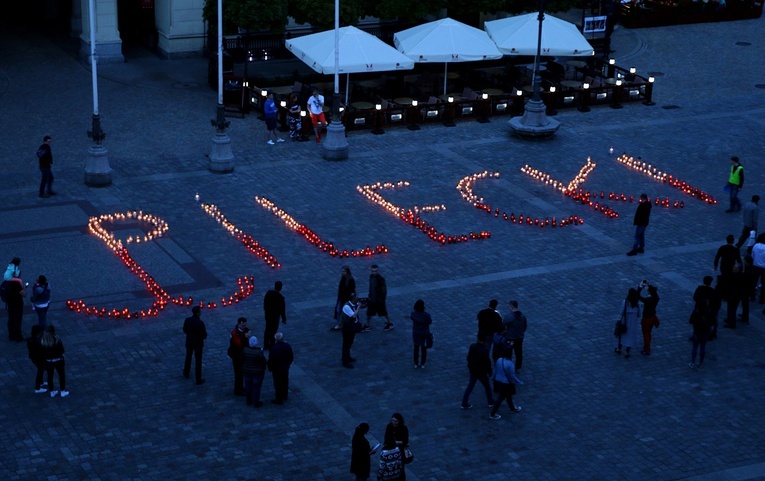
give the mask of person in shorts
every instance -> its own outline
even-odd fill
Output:
[[[320,95],[317,89],[314,89],[311,97],[309,97],[307,104],[308,109],[314,129],[317,143],[321,142],[321,136],[319,128],[326,128],[327,124],[323,110],[324,104],[324,96]]]
[[[272,145],[279,142],[284,142],[284,139],[280,138],[277,132],[277,108],[275,104],[273,94],[268,92],[266,103],[265,101],[263,108],[267,130],[267,144]]]

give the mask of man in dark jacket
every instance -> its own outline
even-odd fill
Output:
[[[45,135],[43,144],[38,149],[37,155],[39,162],[39,168],[41,172],[41,181],[39,191],[39,197],[45,198],[56,194],[52,189],[52,185],[54,178],[52,172],[52,162],[53,164],[52,151],[50,145],[52,141],[51,136]]]
[[[750,201],[744,206],[743,215],[743,229],[740,237],[736,245],[740,249],[746,242],[749,239],[751,231],[755,231],[755,237],[758,229],[759,209],[758,203],[761,198],[757,195],[753,195]],[[747,250],[751,253],[751,247]]]
[[[640,253],[644,253],[645,239],[645,232],[648,225],[652,206],[646,194],[644,193],[640,195],[638,208],[637,207],[633,222],[635,229],[634,243],[631,251],[626,254],[629,256],[634,256]]]
[[[186,354],[183,373],[184,377],[188,379],[190,377],[191,357],[193,352],[195,360],[195,372],[196,384],[200,385],[205,383],[205,379],[202,378],[202,357],[204,341],[207,337],[206,327],[200,316],[201,308],[195,305],[192,309],[192,316],[186,319],[183,327],[183,331],[186,335]]]
[[[293,351],[290,345],[283,341],[283,335],[280,331],[275,334],[275,343],[271,348],[268,360],[268,370],[272,372],[275,394],[275,398],[271,402],[274,404],[283,404],[288,398],[289,376],[289,369],[294,359]]]
[[[22,323],[24,308],[24,298],[26,295],[25,285],[20,278],[14,278],[6,283],[6,307],[8,315],[8,330],[9,340],[20,342],[24,341],[24,337],[22,331]]]
[[[265,327],[263,343],[263,350],[269,350],[274,344],[274,335],[277,333],[280,317],[282,321],[282,324],[286,324],[286,320],[285,299],[280,292],[283,286],[282,281],[276,281],[273,289],[268,291],[264,297],[263,304],[265,320]]]
[[[391,331],[395,326],[390,320],[388,313],[386,304],[387,292],[387,287],[385,278],[379,272],[379,268],[376,264],[371,266],[371,271],[370,275],[366,323],[361,332],[369,332],[371,329],[371,318],[374,316],[380,316],[385,318],[386,322],[383,328],[384,331]]]
[[[228,351],[228,356],[232,359],[232,363],[234,372],[234,394],[240,396],[245,394],[241,358],[242,350],[248,345],[249,329],[247,326],[247,318],[241,317],[237,320],[237,324],[232,330],[230,336],[230,341]]]
[[[512,300],[508,303],[511,311],[509,318],[505,324],[506,328],[505,337],[511,340],[513,344],[511,348],[515,354],[515,371],[520,370],[522,366],[523,356],[522,344],[527,326],[527,319],[518,308],[518,301]]]
[[[478,325],[478,331],[484,333],[487,339],[491,339],[494,333],[502,331],[502,317],[496,309],[498,305],[498,301],[496,299],[492,299],[489,303],[489,307],[479,311],[477,315]]]
[[[247,405],[252,405],[256,408],[260,407],[264,404],[260,401],[260,396],[262,385],[267,367],[267,362],[262,350],[258,346],[258,339],[254,336],[250,336],[247,344],[242,351],[240,360],[242,367],[244,382],[244,389],[246,393],[246,399]]]
[[[480,381],[485,390],[488,405],[493,407],[493,402],[492,393],[489,384],[489,376],[491,372],[491,362],[489,356],[489,351],[485,344],[486,336],[482,331],[477,334],[477,342],[471,345],[467,357],[467,362],[470,375],[469,383],[464,393],[461,405],[461,409],[471,409],[473,404],[469,404],[469,398],[475,385],[476,381]]]

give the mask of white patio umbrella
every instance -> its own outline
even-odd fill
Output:
[[[353,26],[348,26],[339,29],[340,52],[338,73],[346,73],[348,83],[350,73],[375,72],[412,69],[415,65],[412,60],[378,38]],[[324,32],[308,35],[285,41],[286,47],[301,60],[317,72],[324,74],[335,74],[335,44],[334,29]],[[346,104],[348,101],[348,88],[346,88]]]
[[[394,34],[394,44],[398,50],[416,62],[444,62],[444,93],[446,93],[446,79],[448,63],[500,59],[502,54],[484,31],[475,28],[449,18],[439,20],[414,27]]]
[[[514,56],[535,56],[537,51],[537,44],[539,27],[538,12],[485,22],[484,27],[489,36],[503,54]],[[542,26],[541,56],[554,56],[573,57],[593,55],[594,50],[575,25],[545,13]]]

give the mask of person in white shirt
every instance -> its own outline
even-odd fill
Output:
[[[307,106],[314,129],[317,143],[321,143],[321,137],[319,127],[326,128],[327,122],[323,111],[324,103],[324,96],[320,95],[317,89],[314,89],[312,96],[308,98]]]

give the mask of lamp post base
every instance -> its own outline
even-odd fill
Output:
[[[231,147],[231,141],[228,135],[224,132],[217,132],[213,138],[213,143],[210,157],[209,170],[214,173],[228,173],[234,171],[235,159]]]
[[[85,184],[91,187],[103,187],[111,185],[112,181],[112,173],[108,159],[108,151],[103,145],[94,143],[89,147],[85,170],[84,180]]]
[[[553,136],[560,126],[560,122],[554,119],[549,119],[546,114],[546,105],[540,100],[535,100],[531,99],[526,103],[524,113],[522,117],[514,117],[507,122],[514,134],[526,138],[547,138]]]
[[[322,145],[322,155],[324,159],[336,161],[337,160],[346,160],[348,157],[348,143],[345,136],[345,127],[340,121],[333,121],[327,126],[326,137]]]

